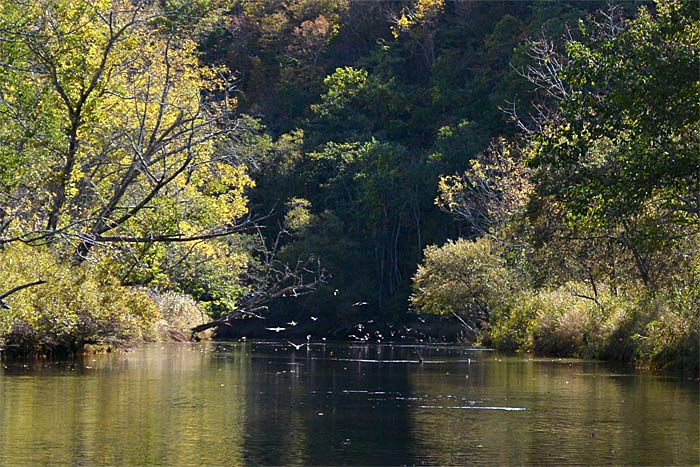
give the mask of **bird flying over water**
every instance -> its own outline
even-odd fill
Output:
[[[273,331],[278,333],[282,331],[286,330],[286,328],[280,327],[273,327],[271,328],[265,328],[266,330]]]

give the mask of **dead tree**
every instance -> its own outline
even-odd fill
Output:
[[[230,326],[232,321],[243,318],[250,318],[265,319],[264,312],[268,310],[268,304],[276,300],[284,298],[296,298],[311,293],[327,282],[330,276],[322,266],[319,259],[311,257],[299,259],[292,265],[286,263],[278,258],[282,240],[288,233],[283,229],[279,232],[271,246],[266,244],[261,228],[257,228],[257,233],[260,246],[255,259],[250,264],[243,278],[248,288],[247,293],[237,302],[237,309],[218,318],[190,329],[193,335],[207,330],[224,326]]]

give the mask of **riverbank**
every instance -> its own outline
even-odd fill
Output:
[[[62,341],[51,335],[40,335],[37,331],[15,323],[10,333],[3,336],[4,342],[0,356],[19,357],[113,352],[132,348],[146,342],[184,342],[192,339],[255,340],[276,340],[301,345],[307,342],[360,342],[370,344],[390,343],[415,345],[441,343],[469,344],[513,354],[521,353],[544,357],[567,357],[619,362],[632,367],[651,370],[681,371],[697,377],[700,373],[698,327],[688,318],[680,318],[678,308],[670,308],[663,300],[631,302],[627,300],[604,298],[597,304],[588,299],[573,297],[570,290],[562,288],[549,292],[522,292],[509,310],[494,313],[490,323],[477,330],[468,329],[458,318],[451,316],[409,314],[400,322],[388,322],[370,313],[357,312],[341,321],[311,314],[270,315],[263,319],[250,318],[233,320],[228,326],[221,326],[216,331],[193,335],[190,330],[208,319],[202,310],[192,298],[171,292],[146,294],[146,301],[154,308],[147,327],[143,327],[138,335],[120,337],[96,336],[89,340],[74,336],[64,336]]]
[[[288,339],[298,343],[312,341],[408,342],[412,343],[469,342],[510,352],[531,352],[539,355],[616,360],[646,368],[688,371],[697,375],[700,371],[698,292],[692,287],[663,289],[652,295],[640,288],[614,291],[600,286],[595,297],[585,294],[586,284],[571,282],[557,288],[535,290],[525,286],[513,287],[485,297],[491,310],[488,322],[478,327],[468,324],[453,313],[444,316],[422,313],[408,313],[392,322],[367,306],[356,306],[349,312],[337,315],[270,312],[265,319],[239,319],[217,329],[216,337],[226,339]],[[4,355],[43,355],[116,350],[135,343],[153,341],[183,341],[193,338],[190,329],[210,319],[196,301],[181,294],[121,286],[116,279],[92,264],[66,265],[47,252],[36,251],[31,255],[6,251],[0,288],[8,290],[14,285],[28,282],[36,278],[36,270],[50,282],[25,289],[8,299],[10,308],[0,313],[0,352]],[[482,271],[471,275],[484,284],[498,279]],[[508,273],[508,269],[500,268],[499,278]],[[198,334],[196,338],[207,338],[210,334]]]
[[[613,294],[603,291],[595,298],[577,293],[577,284],[567,284],[554,290],[521,291],[507,307],[501,307],[493,314],[490,325],[482,338],[485,344],[504,351],[532,352],[540,355],[615,360],[654,370],[679,370],[698,375],[700,371],[700,320],[694,297],[669,290],[661,291],[653,296],[638,290],[635,294]]]
[[[152,289],[122,286],[118,279],[93,263],[72,264],[61,260],[49,250],[36,249],[29,254],[23,249],[4,249],[1,259],[0,290],[10,290],[20,284],[30,283],[40,277],[43,281],[35,286],[26,288],[8,297],[0,313],[0,355],[16,356],[70,355],[86,351],[102,352],[116,350],[142,342],[180,340],[189,340],[191,336],[190,328],[204,322],[208,319],[199,305],[192,298],[171,292],[158,292]]]
[[[304,314],[272,315],[264,319],[239,319],[219,328],[214,336],[218,339],[233,340],[257,339],[289,341],[298,345],[308,342],[343,342],[427,344],[436,343],[459,343],[489,348],[508,353],[522,353],[545,357],[566,357],[618,362],[631,367],[652,370],[680,371],[696,376],[700,374],[700,352],[697,320],[693,320],[693,309],[659,296],[654,300],[649,299],[633,301],[624,297],[601,296],[598,302],[575,296],[571,285],[548,292],[522,291],[510,305],[493,314],[490,322],[475,330],[469,329],[458,317],[423,314],[408,314],[403,321],[388,322],[370,313],[357,312],[343,320],[332,320],[322,315]]]

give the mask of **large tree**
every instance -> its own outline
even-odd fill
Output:
[[[19,240],[26,242],[53,241],[59,238],[71,243],[78,258],[84,258],[95,245],[193,240],[230,233],[247,210],[244,189],[251,184],[244,167],[216,151],[217,143],[233,134],[237,124],[231,118],[226,70],[199,66],[193,41],[177,35],[173,24],[151,2],[122,0],[29,0],[8,0],[0,6],[0,178],[0,245]]]
[[[700,227],[700,13],[697,2],[658,0],[653,9],[641,8],[636,18],[626,21],[613,7],[583,27],[582,39],[568,41],[565,55],[556,57],[551,48],[539,47],[541,70],[530,75],[540,84],[553,92],[556,102],[540,130],[532,136],[530,164],[534,170],[535,194],[531,208],[540,220],[552,219],[552,213],[560,216],[569,238],[608,239],[632,255],[640,279],[653,290],[661,276],[675,241],[697,234]]]

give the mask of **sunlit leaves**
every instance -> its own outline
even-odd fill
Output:
[[[493,141],[489,150],[477,155],[470,163],[470,168],[463,173],[441,177],[438,186],[438,196],[434,201],[440,208],[467,222],[474,231],[480,233],[496,233],[504,224],[523,211],[533,189],[530,179],[530,171],[525,167],[522,154],[516,144],[508,143],[504,140]]]
[[[2,46],[15,52],[6,56],[3,70],[15,70],[13,75],[7,72],[2,81],[4,102],[0,116],[5,122],[6,171],[12,159],[44,161],[42,174],[30,191],[20,190],[21,196],[37,200],[33,203],[17,203],[25,212],[22,217],[37,216],[32,224],[14,227],[20,232],[34,229],[44,221],[50,230],[60,230],[62,236],[75,239],[90,248],[103,234],[125,236],[183,235],[231,225],[247,211],[244,190],[252,184],[244,168],[219,158],[215,151],[234,128],[227,115],[235,101],[228,96],[227,70],[200,66],[194,41],[155,29],[153,20],[165,14],[148,3],[123,1],[107,2],[75,2],[59,0],[34,0],[30,2],[8,2],[0,19],[7,27]],[[22,127],[25,121],[31,122],[37,104],[43,111],[41,117],[53,131],[41,139]],[[23,150],[28,144],[35,148],[34,155]],[[32,97],[22,102],[14,95]],[[23,18],[19,27],[16,18]]]
[[[575,237],[609,236],[618,238],[619,245],[632,254],[644,283],[650,287],[663,278],[661,271],[670,257],[662,252],[671,252],[673,242],[685,236],[696,235],[700,224],[700,80],[697,75],[700,64],[700,15],[696,4],[692,2],[661,0],[656,2],[654,11],[641,7],[636,18],[625,21],[614,8],[602,19],[591,18],[580,40],[569,40],[566,49],[567,56],[560,77],[572,91],[556,106],[555,117],[545,124],[543,130],[532,137],[530,165],[534,170],[536,193],[532,211],[544,219],[552,205],[560,206],[564,224]]]
[[[425,249],[423,261],[413,279],[413,293],[410,300],[412,309],[417,312],[441,314],[455,313],[463,316],[474,325],[487,318],[495,308],[507,302],[516,284],[513,272],[507,268],[497,249],[489,238],[483,237],[474,242],[465,240],[450,241],[441,247],[430,246]]]
[[[86,343],[117,343],[124,340],[148,337],[149,329],[156,319],[156,310],[144,291],[119,287],[117,281],[93,265],[87,264],[76,266],[59,261],[51,251],[45,248],[30,248],[16,244],[0,251],[0,290],[8,290],[16,285],[39,279],[47,280],[47,284],[29,288],[11,296],[9,309],[0,313],[0,340],[8,338],[10,344],[21,346],[20,351],[39,350],[50,352],[55,349],[77,351]]]
[[[321,97],[323,103],[311,105],[311,110],[315,113],[321,116],[328,116],[341,110],[361,93],[365,89],[368,79],[368,74],[366,70],[345,67],[336,69],[335,73],[324,78],[324,86],[327,90]]]
[[[412,8],[406,8],[402,11],[401,15],[396,18],[392,27],[392,33],[396,39],[401,33],[410,31],[413,29],[419,29],[428,28],[436,22],[440,15],[445,11],[445,0],[417,0]]]

